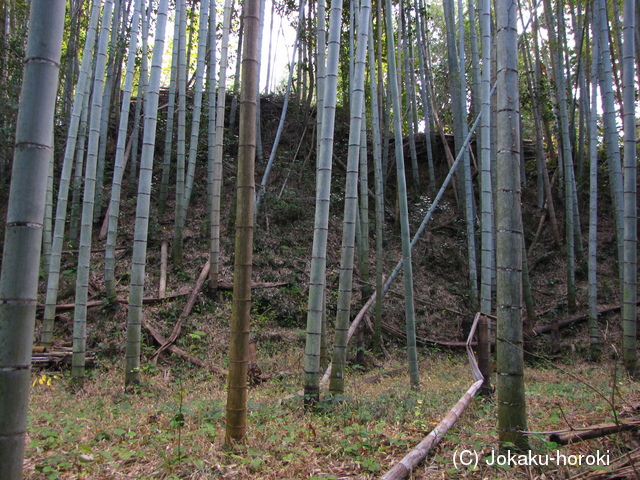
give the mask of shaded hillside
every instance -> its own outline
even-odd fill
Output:
[[[293,101],[291,105],[258,221],[255,236],[254,276],[256,282],[286,282],[286,287],[254,291],[253,312],[257,325],[303,329],[306,324],[306,311],[315,201],[315,141],[313,112],[302,112]],[[475,315],[469,308],[465,228],[450,186],[425,233],[414,249],[416,304],[419,337],[448,341],[463,339],[463,325]],[[203,119],[194,192],[184,235],[185,264],[183,268],[169,272],[168,294],[183,293],[191,288],[208,257],[208,236],[206,208],[206,120]],[[547,221],[528,259],[534,300],[539,317],[534,325],[546,325],[553,316],[566,314],[563,251],[555,249]],[[335,140],[327,271],[328,292],[337,292],[344,186],[344,164],[347,148],[348,122],[344,111],[338,110]],[[155,296],[159,279],[160,247],[163,241],[171,244],[173,237],[173,188],[165,216],[155,214],[164,132],[161,127],[158,137],[147,264],[146,296]],[[599,242],[600,304],[615,304],[618,300],[618,290],[608,190],[601,187]],[[232,282],[233,232],[232,201],[235,184],[236,132],[226,133],[223,183],[222,280]],[[125,175],[125,191],[130,192],[123,197],[118,243],[121,248],[117,271],[119,298],[127,298],[135,207],[135,197]],[[387,275],[401,257],[399,231],[395,223],[395,173],[390,169],[385,194],[386,208],[384,271]],[[271,96],[261,99],[264,160],[257,164],[256,181],[260,182],[279,120],[283,98]],[[413,232],[430,206],[424,137],[418,136],[417,141],[422,188],[409,192],[410,215]],[[527,146],[527,183],[523,191],[523,216],[528,250],[537,230],[541,214],[535,206],[535,173]],[[404,310],[400,282],[391,289],[384,302],[384,322],[404,330]],[[73,303],[75,257],[71,252],[65,258],[59,303]],[[103,294],[103,253],[94,253],[92,275],[93,297],[99,299]],[[441,141],[434,138],[434,161],[439,184],[449,169]],[[72,326],[69,314],[61,314],[57,338],[69,342]],[[578,299],[586,306],[586,268],[582,263],[579,269]],[[358,292],[362,286],[356,270],[356,293],[353,299],[354,312],[358,310],[364,301]],[[580,194],[584,242],[586,246],[586,194]],[[150,306],[146,313],[163,327],[162,309]],[[328,319],[331,326],[335,317],[335,297],[328,293]],[[115,317],[99,315],[103,321],[116,321],[123,329],[125,316],[117,311]],[[561,197],[554,199],[558,216],[563,214]],[[201,293],[199,303],[204,307],[212,301]],[[404,158],[409,168],[410,157],[407,146]],[[371,265],[375,262],[372,231]],[[399,341],[392,335],[386,334],[386,342]],[[373,173],[369,167],[370,189],[373,185]],[[96,331],[94,342],[99,342],[102,333]],[[543,348],[542,338],[536,342],[536,348]],[[96,242],[95,249],[104,248],[103,242]],[[124,346],[112,344],[113,349],[120,351]],[[586,339],[577,342],[584,348]],[[108,167],[106,179],[112,175]],[[393,158],[392,143],[389,156]]]

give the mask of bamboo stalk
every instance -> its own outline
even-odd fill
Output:
[[[158,295],[159,298],[164,298],[166,294],[167,265],[168,261],[168,244],[166,240],[162,242],[161,249],[161,267],[159,284]]]
[[[627,430],[637,429],[640,425],[640,420],[634,419],[617,423],[609,422],[576,429],[570,431],[551,434],[548,440],[562,445],[566,445],[586,440],[605,436]]]
[[[467,391],[454,406],[439,424],[410,452],[398,463],[390,470],[379,479],[382,480],[399,480],[405,478],[419,463],[425,459],[431,449],[437,445],[442,439],[448,430],[450,430],[467,407],[473,397],[483,384],[483,380],[478,380]]]
[[[586,321],[588,318],[588,313],[587,313],[574,316],[567,319],[558,321],[558,328],[561,329],[575,323]],[[546,325],[533,330],[534,335],[540,335],[538,334],[548,333],[552,331],[552,325]],[[620,310],[622,308],[621,304],[616,306],[604,308],[598,311],[598,315],[600,315]],[[640,306],[640,301],[637,301],[636,304]]]

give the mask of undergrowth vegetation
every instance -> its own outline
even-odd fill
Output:
[[[247,443],[230,448],[224,445],[226,391],[224,379],[175,360],[156,365],[145,372],[145,383],[136,392],[123,392],[121,365],[104,357],[82,392],[72,391],[69,376],[41,373],[34,377],[28,441],[26,473],[32,479],[180,479],[311,479],[376,478],[401,458],[433,429],[472,382],[465,356],[425,352],[420,372],[424,387],[418,392],[410,390],[404,369],[387,378],[379,373],[400,367],[401,361],[387,362],[364,373],[352,367],[345,396],[325,398],[314,412],[304,410],[299,390],[302,381],[299,352],[266,348],[260,357],[260,365],[270,378],[250,390]],[[528,412],[531,432],[562,430],[622,418],[640,404],[640,388],[617,371],[615,361],[596,366],[577,361],[557,367],[546,363],[526,370]],[[477,397],[430,457],[415,472],[413,478],[569,478],[588,467],[548,465],[529,469],[521,466],[487,465],[496,449],[495,402]],[[563,447],[550,442],[547,435],[532,434],[532,443],[535,454],[592,455],[598,451],[612,459],[624,451],[634,435],[627,433]],[[454,457],[464,451],[477,452],[481,460],[477,466],[454,463]],[[200,334],[185,337],[199,351]],[[394,356],[401,359],[404,352],[395,350]]]
[[[82,390],[74,390],[66,367],[34,371],[25,466],[25,477],[37,480],[74,479],[370,479],[379,477],[429,434],[473,382],[466,356],[446,346],[420,346],[421,392],[409,389],[404,341],[388,331],[383,335],[388,357],[369,351],[370,337],[367,333],[364,364],[348,367],[345,396],[325,398],[313,412],[304,410],[301,396],[314,204],[313,146],[307,144],[296,160],[286,151],[280,169],[275,169],[258,220],[254,242],[254,281],[278,286],[253,289],[251,333],[257,346],[257,362],[263,374],[249,392],[249,421],[246,443],[231,448],[224,446],[226,379],[164,352],[157,363],[150,361],[158,346],[145,330],[143,340],[142,385],[134,391],[123,390],[123,365],[130,261],[135,203],[127,200],[122,205],[119,244],[125,248],[117,263],[118,301],[89,310],[87,347],[97,360]],[[590,455],[608,452],[610,461],[640,444],[634,431],[560,447],[543,432],[571,429],[624,418],[640,409],[640,388],[619,370],[620,316],[614,312],[599,318],[604,348],[601,364],[587,364],[589,339],[583,324],[562,330],[555,353],[547,336],[535,337],[525,380],[532,445],[536,454]],[[443,341],[462,341],[466,322],[471,319],[464,227],[449,191],[413,252],[418,337]],[[497,452],[496,405],[492,400],[477,397],[411,479],[476,478],[568,479],[590,469],[587,465],[531,467],[487,464]],[[530,248],[540,216],[531,188],[524,190],[523,207],[531,286],[538,315],[534,328],[567,317],[564,253],[553,247],[549,227]],[[167,338],[177,322],[193,285],[208,257],[208,229],[204,194],[195,196],[184,231],[184,265],[168,272],[167,299],[145,305],[144,318]],[[200,293],[175,345],[206,364],[227,369],[232,293],[222,290],[213,298]],[[337,167],[333,179],[327,266],[327,320],[329,333],[333,331],[339,273],[344,173]],[[619,296],[610,205],[604,200],[599,231],[599,303],[614,306]],[[173,240],[173,215],[152,216],[144,294],[154,296],[160,278],[160,244]],[[388,181],[383,270],[388,274],[401,257],[399,232],[392,209],[394,181]],[[404,330],[404,298],[399,285],[393,285],[384,300],[384,323]],[[233,224],[223,221],[220,278],[228,283],[233,279]],[[74,254],[65,254],[59,303],[73,303],[76,262]],[[59,312],[55,329],[56,346],[70,346],[73,323],[72,312]],[[92,258],[91,287],[94,299],[103,298],[103,254],[97,253]],[[225,156],[224,215],[230,216],[234,177],[233,158]],[[422,192],[411,193],[413,232],[432,201]],[[353,310],[360,309],[364,284],[355,271]],[[586,306],[586,281],[579,279],[577,300]],[[436,160],[437,176],[443,179],[447,164],[442,153]],[[284,135],[293,146],[299,143],[299,132],[293,127]],[[336,156],[344,156],[347,142],[336,141]],[[207,178],[201,164],[195,178]],[[174,212],[171,197],[166,211]]]

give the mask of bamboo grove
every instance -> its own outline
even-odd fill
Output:
[[[270,195],[269,172],[286,167],[278,163],[278,142],[292,92],[310,115],[308,128],[314,131],[316,198],[308,287],[303,402],[312,409],[326,386],[332,396],[344,392],[346,348],[359,320],[371,310],[374,351],[379,355],[383,298],[400,273],[403,281],[408,372],[411,389],[430,388],[419,376],[414,293],[424,287],[413,282],[414,249],[445,192],[453,190],[465,231],[468,299],[472,310],[495,316],[500,441],[526,450],[523,360],[535,315],[528,283],[527,243],[536,233],[524,231],[520,206],[527,175],[533,174],[538,208],[566,259],[566,302],[569,313],[578,309],[577,285],[587,283],[591,356],[596,361],[602,348],[598,320],[598,203],[603,194],[613,205],[623,331],[621,349],[626,372],[637,374],[637,101],[640,78],[640,14],[637,1],[516,0],[427,2],[421,0],[282,2],[192,0],[30,0],[0,1],[0,130],[0,184],[11,183],[0,282],[0,449],[1,479],[20,478],[36,301],[45,303],[39,343],[52,345],[63,249],[69,245],[78,250],[74,311],[72,377],[79,387],[84,383],[92,248],[98,238],[105,241],[103,297],[113,303],[126,296],[128,305],[123,381],[127,387],[141,383],[146,261],[150,224],[174,205],[171,260],[177,270],[184,261],[184,231],[196,187],[204,185],[208,215],[205,227],[209,238],[208,289],[214,293],[223,279],[221,225],[230,215],[236,224],[234,295],[230,355],[227,441],[242,441],[246,429],[247,345],[250,330],[252,243],[261,232],[264,199]],[[280,87],[285,99],[276,141],[262,147],[259,95],[271,90],[277,81],[265,8],[293,19],[297,34],[286,80]],[[338,290],[332,296],[327,287],[327,248],[335,155],[336,110],[350,112]],[[137,201],[130,273],[124,281],[116,277],[120,205],[128,195]],[[395,204],[403,255],[392,272],[383,272],[386,209]],[[223,155],[238,127],[237,192],[224,191]],[[420,191],[433,199],[418,228],[411,232],[409,196]],[[432,147],[438,138],[445,147],[448,173],[438,176]],[[532,169],[524,164],[524,136],[533,143],[536,156]],[[327,319],[327,303],[335,300],[336,319]],[[231,211],[224,209],[226,195],[237,197]],[[206,162],[204,179],[195,174],[198,162]],[[108,148],[111,130],[117,132],[115,149]],[[356,302],[354,273],[363,286]],[[445,137],[450,132],[456,138],[452,149]],[[588,212],[580,212],[581,199],[588,201]],[[415,147],[422,132],[426,148]],[[266,86],[256,82],[266,70]],[[46,287],[37,292],[40,274]],[[576,272],[587,269],[586,281]]]

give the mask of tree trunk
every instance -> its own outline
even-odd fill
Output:
[[[48,166],[52,159],[53,140],[52,135],[65,16],[66,1],[61,0],[32,0],[22,86],[16,128],[15,149],[5,231],[2,270],[0,274],[0,348],[0,460],[0,480],[21,480],[22,474],[30,385],[31,357],[35,319],[42,233]]]
[[[418,358],[416,344],[415,315],[411,247],[409,225],[406,180],[404,164],[404,156],[402,147],[401,102],[396,73],[393,36],[392,9],[391,0],[386,0],[386,7],[387,45],[389,68],[389,82],[393,104],[394,116],[395,149],[400,216],[403,262],[403,273],[405,301],[405,317],[407,337],[407,351],[409,366],[409,371],[411,387],[416,390],[420,388],[420,380],[418,368]]]
[[[370,4],[368,0],[363,0],[360,10],[358,25],[358,46],[355,61],[353,83],[351,87],[351,99],[350,103],[351,113],[344,212],[343,232],[341,254],[337,312],[331,377],[329,389],[332,394],[344,394],[344,380],[347,340],[347,331],[349,330],[353,276],[356,225],[358,206],[358,179],[361,133],[361,125],[364,108],[364,84],[367,47],[368,30],[370,22]]]
[[[500,444],[508,449],[529,450],[528,440],[521,431],[526,429],[526,409],[524,383],[523,338],[521,314],[522,296],[522,244],[523,240],[520,207],[521,188],[520,175],[518,112],[519,105],[516,16],[516,2],[512,0],[499,0],[496,7],[498,64],[497,73],[497,128],[500,133],[498,137],[497,178],[497,282],[497,345],[498,436]]]
[[[333,149],[333,139],[335,118],[342,18],[342,0],[332,0],[331,6],[327,62],[322,119],[321,142],[317,163],[316,182],[316,202],[310,278],[305,353],[305,377],[304,398],[305,405],[310,406],[319,401],[320,357],[326,278],[326,259]]]
[[[154,49],[150,73],[148,96],[148,109],[145,113],[143,143],[140,164],[140,178],[138,189],[132,260],[128,315],[127,321],[126,344],[125,385],[135,385],[140,384],[141,325],[146,259],[153,163],[154,157],[160,82],[162,67],[168,7],[168,0],[161,0],[158,9]]]
[[[636,341],[637,321],[637,194],[636,122],[635,105],[634,62],[635,58],[634,45],[635,13],[635,0],[624,0],[624,11],[623,77],[624,163],[624,258],[623,309],[622,313],[623,333],[623,361],[627,372],[634,376],[638,373]]]
[[[242,74],[240,108],[238,158],[236,234],[235,247],[234,288],[230,338],[228,388],[226,425],[226,443],[240,442],[244,439],[246,428],[246,408],[248,357],[251,303],[251,286],[255,189],[254,175],[256,127],[256,113],[258,85],[258,37],[260,21],[260,0],[247,0],[244,6],[245,43],[242,58]]]
[[[72,377],[79,386],[83,385],[85,373],[86,327],[86,321],[88,294],[88,288],[90,277],[91,249],[98,150],[99,142],[101,117],[108,42],[108,36],[112,18],[113,0],[106,0],[104,8],[96,58],[96,65],[89,125],[89,137],[86,162],[80,237],[76,284],[73,337]]]

